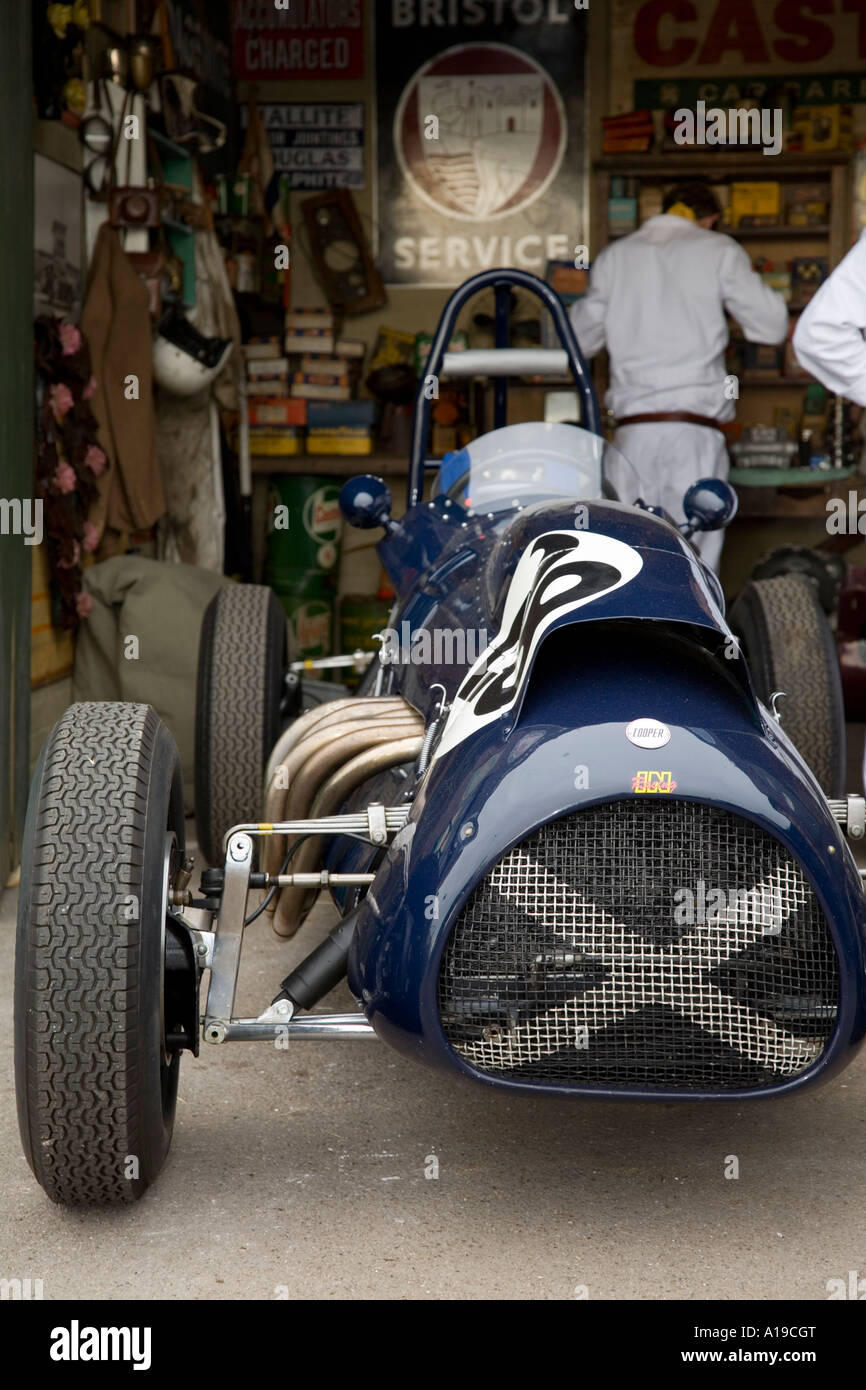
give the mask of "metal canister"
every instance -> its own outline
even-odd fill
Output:
[[[306,571],[335,572],[338,565],[342,532],[342,515],[339,508],[340,482],[336,480],[312,475],[272,475],[270,483],[267,565],[268,582],[275,588],[280,588],[282,578],[287,572]]]

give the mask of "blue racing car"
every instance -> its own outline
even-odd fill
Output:
[[[748,583],[727,620],[720,582],[700,561],[689,536],[727,524],[737,508],[733,490],[713,479],[688,490],[681,527],[643,498],[614,494],[594,391],[560,300],[527,273],[501,269],[471,279],[448,300],[417,395],[406,512],[395,520],[383,480],[366,475],[347,482],[340,502],[351,525],[382,530],[378,550],[397,594],[393,611],[357,691],[301,711],[282,613],[268,589],[228,585],[207,610],[199,655],[197,807],[199,843],[209,862],[196,893],[186,849],[178,753],[166,728],[146,705],[73,705],[51,733],[33,778],[23,866],[16,976],[16,1073],[23,1144],[37,1180],[61,1203],[135,1200],[159,1172],[171,1138],[181,1052],[240,1040],[377,1039],[422,1062],[501,1090],[607,1097],[746,1100],[791,1092],[847,1064],[862,1040],[866,1021],[864,888],[847,839],[864,836],[866,802],[843,794],[844,725],[833,641],[813,586],[799,573]],[[234,996],[244,931],[269,918],[278,935],[290,939],[324,887],[340,910],[337,927],[279,983],[256,1018],[235,1017]],[[443,462],[426,460],[432,382],[453,373],[494,376],[495,428]],[[507,377],[526,373],[571,374],[579,406],[574,423],[506,425]],[[562,348],[553,353],[508,348],[508,296],[515,286],[536,294],[553,317]],[[447,353],[459,310],[475,292],[494,287],[498,346],[488,352]],[[317,1013],[315,1006],[346,977],[359,1007],[350,1014]],[[619,489],[630,468],[617,458]]]

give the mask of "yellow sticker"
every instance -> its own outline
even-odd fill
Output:
[[[677,783],[672,780],[672,771],[642,770],[636,773],[632,781],[633,791],[637,793],[669,793],[676,789]]]

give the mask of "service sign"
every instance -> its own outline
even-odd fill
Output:
[[[276,172],[285,175],[291,188],[320,191],[333,188],[360,189],[364,188],[364,104],[359,102],[311,103],[259,103],[259,113],[267,131]],[[249,109],[244,105],[241,109],[242,126],[246,128]]]
[[[386,283],[451,287],[482,270],[506,264],[544,275],[547,260],[573,260],[576,246],[585,244],[584,120],[584,63],[587,15],[568,0],[445,0],[434,7],[422,0],[385,0],[377,5],[379,262]]]
[[[238,79],[265,80],[330,80],[362,77],[364,72],[364,0],[291,0],[279,8],[273,0],[235,0],[233,15],[235,74]]]

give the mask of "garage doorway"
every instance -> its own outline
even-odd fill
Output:
[[[3,38],[0,48],[0,188],[6,213],[0,224],[0,302],[2,306],[3,350],[0,359],[0,498],[22,502],[33,497],[33,379],[32,375],[33,187],[31,61],[31,15],[28,0],[11,0],[3,9]],[[5,520],[6,534],[0,534],[0,890],[5,886],[11,869],[18,863],[28,783],[29,746],[31,550]],[[12,517],[12,508],[6,507],[1,516]]]

